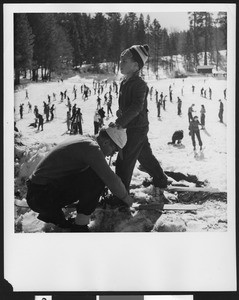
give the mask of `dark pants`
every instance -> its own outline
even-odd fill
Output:
[[[199,146],[202,146],[202,143],[200,135],[200,131],[198,130],[196,131],[192,131],[191,135],[192,141],[194,148],[196,146],[195,137],[196,134],[199,144]]]
[[[201,120],[201,125],[204,126],[205,126],[205,114],[201,114],[201,118],[200,122]]]
[[[94,135],[98,134],[100,126],[99,122],[95,122],[94,120]]]
[[[191,111],[189,114],[188,112],[188,116],[189,124],[192,119],[193,121],[193,117]]]
[[[129,191],[130,184],[134,168],[137,160],[148,173],[149,175],[153,177],[153,184],[156,186],[160,186],[161,182],[167,178],[162,169],[158,161],[154,155],[153,155],[147,135],[148,131],[148,126],[141,128],[133,128],[127,129],[127,142],[123,150],[123,160],[118,156],[116,162],[116,174],[120,177],[126,188]]]
[[[219,110],[219,114],[218,115],[221,123],[222,121],[223,123],[223,110]]]
[[[39,185],[35,184],[30,181],[27,182],[28,189],[26,198],[28,204],[31,209],[41,214],[46,214],[52,217],[56,224],[62,224],[65,220],[62,208],[79,200],[77,204],[77,212],[89,215],[94,211],[98,203],[100,197],[103,192],[105,185],[95,172],[90,167],[88,169],[78,174],[69,176],[64,178],[57,184]]]

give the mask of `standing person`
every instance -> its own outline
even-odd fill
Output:
[[[143,67],[148,57],[149,49],[148,45],[133,45],[133,46],[123,51],[120,58],[120,71],[126,77],[121,81],[118,104],[119,102],[119,108],[117,112],[117,118],[115,122],[116,123],[111,125],[120,128],[126,128],[127,136],[127,142],[123,149],[123,158],[118,155],[116,162],[116,174],[120,177],[126,188],[129,191],[133,171],[137,160],[153,178],[153,183],[155,190],[159,192],[159,188],[163,188],[167,186],[167,177],[153,153],[147,135],[149,128],[147,100],[149,89],[146,83],[139,75],[140,71]]]
[[[39,111],[37,106],[35,104],[34,109],[34,111],[33,111],[35,115],[35,117],[37,117],[38,111]]]
[[[82,109],[78,108],[75,113],[72,117],[71,120],[72,118],[71,129],[71,133],[76,134],[78,133],[82,135],[83,133],[82,128],[82,124],[83,120],[81,110]]]
[[[51,116],[50,120],[52,121],[54,118],[54,111],[55,109],[54,104],[53,104],[50,109]]]
[[[46,104],[45,110],[46,118],[47,123],[49,121],[49,117],[50,109],[49,104]]]
[[[43,122],[44,120],[42,115],[38,113],[36,117],[37,117],[38,121],[38,131],[40,128],[41,127],[42,132],[43,130]]]
[[[98,110],[96,110],[94,116],[94,135],[97,135],[99,131],[100,125],[100,115],[98,114]]]
[[[190,123],[189,128],[189,135],[191,136],[192,142],[194,149],[195,151],[196,149],[195,134],[197,137],[200,148],[201,151],[202,149],[202,142],[201,140],[199,127],[200,123],[197,116],[194,116]]]
[[[98,95],[96,100],[97,102],[97,109],[100,109],[101,107],[101,99]]]
[[[166,94],[163,99],[163,109],[165,110],[166,109],[165,105],[167,96]]]
[[[203,129],[205,129],[205,115],[206,111],[204,105],[201,105],[200,116],[200,120],[202,128]]]
[[[188,109],[188,116],[189,124],[191,120],[192,121],[193,120],[193,116],[192,113],[196,111],[193,110],[193,108],[195,105],[196,104],[192,104]]]
[[[223,123],[223,116],[224,106],[220,98],[219,100],[219,104],[220,102],[219,107],[219,111],[218,115],[221,123]]]
[[[158,103],[158,92],[159,91],[155,90],[155,94],[156,104]]]
[[[170,98],[170,102],[172,102],[172,94],[173,92],[171,88],[169,94]]]
[[[22,120],[23,116],[23,105],[25,104],[20,104],[19,109],[20,117]]]
[[[61,102],[63,102],[64,93],[61,91],[60,94],[61,98]]]
[[[224,89],[223,94],[224,92],[224,100],[226,100],[226,95],[227,89]]]
[[[111,111],[112,101],[112,96],[110,93],[109,98],[109,99],[107,103],[107,115],[109,118],[109,114],[110,112],[113,117],[112,109]]]
[[[177,99],[178,97],[177,106],[177,110],[178,110],[177,114],[180,115],[182,114],[181,109],[182,105],[182,101],[178,96]]]
[[[212,91],[210,87],[209,88],[209,97],[210,101],[212,97]]]
[[[156,105],[157,105],[157,117],[160,118],[161,117],[160,113],[161,115],[161,107],[162,103],[161,99],[159,99]]]
[[[27,88],[26,91],[25,99],[29,99],[29,96]]]
[[[117,196],[127,206],[132,206],[133,201],[119,177],[113,171],[107,163],[105,157],[113,156],[116,151],[122,151],[127,139],[125,131],[109,127],[101,130],[96,137],[79,136],[75,137],[73,136],[60,143],[47,154],[40,162],[34,170],[27,181],[27,194],[26,199],[28,204],[31,209],[39,213],[38,219],[48,223],[52,223],[67,230],[75,232],[89,232],[88,224],[90,220],[90,216],[94,211],[98,204],[100,198],[104,191],[106,186],[109,188],[113,195]],[[66,206],[76,202],[77,214],[75,219],[66,219],[62,209]]]
[[[71,114],[69,110],[68,109],[66,117],[67,131],[70,131],[71,127],[70,128],[71,122]]]
[[[98,111],[99,116],[100,114],[100,126],[101,128],[104,124],[105,112],[103,107],[101,107]]]
[[[77,109],[76,106],[76,104],[74,104],[72,108],[72,119],[74,117]]]
[[[32,106],[30,102],[28,100],[28,106],[29,110],[28,108],[28,113],[32,112]]]

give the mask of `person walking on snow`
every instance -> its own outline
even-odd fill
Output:
[[[189,135],[191,136],[192,142],[194,149],[195,151],[196,149],[196,145],[195,136],[197,136],[198,141],[200,148],[201,151],[202,149],[202,144],[203,146],[202,141],[200,135],[199,125],[201,125],[199,121],[198,122],[198,117],[196,116],[194,116],[190,123],[189,128]]]
[[[149,128],[147,100],[149,89],[146,83],[139,75],[140,71],[143,67],[148,57],[149,49],[149,45],[133,45],[133,46],[123,51],[120,58],[120,71],[125,77],[121,82],[118,102],[119,106],[117,113],[117,120],[110,126],[115,126],[118,128],[126,128],[127,138],[127,142],[123,149],[123,158],[118,155],[116,162],[116,174],[120,177],[126,188],[129,191],[131,179],[137,159],[139,162],[153,179],[153,183],[155,190],[159,191],[159,188],[163,188],[167,186],[167,177],[153,153],[147,136]]]
[[[108,127],[109,128],[102,128],[96,137],[80,136],[72,136],[55,147],[40,161],[26,182],[27,186],[27,192],[26,199],[28,204],[31,209],[39,214],[37,218],[48,223],[52,223],[65,230],[73,232],[89,232],[89,226],[90,216],[97,207],[99,200],[105,189],[105,186],[109,188],[113,195],[117,196],[126,206],[131,207],[133,203],[132,199],[121,180],[113,171],[107,163],[105,157],[113,156],[116,151],[121,152],[127,141],[126,130]],[[76,203],[77,214],[74,219],[66,219],[63,210],[64,206]]]

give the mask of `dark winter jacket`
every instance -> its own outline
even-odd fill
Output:
[[[66,181],[89,168],[92,168],[114,195],[121,199],[127,194],[127,192],[120,178],[110,168],[98,143],[93,138],[84,136],[78,136],[74,137],[71,137],[60,143],[49,152],[39,163],[30,177],[31,181],[36,184],[43,185],[52,184],[60,190]]]
[[[189,130],[191,134],[194,130],[195,133],[195,131],[199,131],[199,125],[201,125],[199,121],[197,120],[198,121],[193,120],[191,122],[190,121]]]
[[[120,125],[124,128],[135,128],[148,126],[149,123],[148,120],[147,97],[149,89],[145,81],[140,77],[138,72],[127,80],[128,81],[124,80],[121,82],[119,96],[119,111],[121,112],[116,121],[116,123]]]
[[[179,131],[175,131],[172,137],[172,139],[178,140],[182,140],[184,136],[183,130],[177,130]]]

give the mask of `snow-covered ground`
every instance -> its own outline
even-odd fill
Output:
[[[148,104],[150,127],[148,135],[154,154],[161,163],[164,170],[196,175],[200,181],[207,181],[207,187],[217,188],[223,192],[227,192],[227,102],[224,98],[223,92],[227,85],[227,81],[223,79],[220,80],[212,77],[190,77],[182,79],[165,79],[157,80],[151,79],[147,80],[149,87],[153,87],[153,93],[152,100],[148,95]],[[83,116],[83,134],[94,134],[93,119],[96,108],[96,97],[92,88],[92,78],[84,78],[77,75],[62,82],[32,83],[15,92],[15,117],[16,125],[22,135],[21,140],[24,146],[18,147],[20,151],[25,150],[24,158],[18,163],[15,181],[16,187],[21,187],[25,179],[32,171],[38,162],[47,152],[53,146],[67,137],[66,114],[67,110],[66,101],[60,102],[60,92],[66,90],[72,104],[76,103],[81,109]],[[188,122],[187,109],[194,102],[196,113],[200,117],[200,108],[203,103],[206,110],[206,129],[200,131],[204,149],[196,158],[194,154],[191,139],[188,133]],[[33,112],[28,112],[27,100],[25,98],[27,88],[33,110],[35,104],[39,107],[39,112],[43,114],[43,101],[47,102],[47,95],[51,95],[51,102],[56,107],[54,120],[44,124],[44,130],[40,131],[27,125],[35,121]],[[208,220],[217,214],[216,210],[220,207],[220,214],[216,220],[222,219],[223,226],[216,227],[222,230],[226,230],[226,203],[212,201],[206,208],[209,216],[206,221],[198,226],[194,226],[195,217],[192,217],[191,224],[182,231],[210,230],[216,226],[208,226]],[[45,224],[36,219],[36,214],[27,210],[22,213],[17,213],[17,224],[21,226],[19,231],[28,232],[42,231]],[[132,185],[139,186],[132,191],[139,197],[146,197],[149,188],[145,188],[141,185],[145,177],[149,177],[146,173],[142,172],[136,167],[132,179]],[[183,148],[177,148],[167,144],[175,130],[184,129]],[[167,95],[166,110],[161,109],[161,118],[157,118],[157,111],[155,99],[155,89],[160,93]],[[90,87],[92,92],[88,100],[84,101],[80,92],[80,87],[83,83]],[[224,104],[224,123],[220,123],[218,118],[219,104],[219,98]],[[202,87],[207,90],[208,98],[208,88],[212,88],[212,99],[200,97],[200,91]],[[182,100],[182,116],[177,116],[177,99],[178,95]],[[117,109],[117,96],[113,93],[113,101],[112,110],[114,114]],[[24,110],[23,119],[20,119],[19,108],[20,103],[24,103]],[[173,102],[169,102],[169,84],[173,91]],[[77,91],[77,99],[73,101],[74,95],[72,91],[75,84]],[[105,125],[115,120],[114,116],[105,120]],[[103,94],[108,90],[110,81],[101,96],[103,104],[104,100]],[[183,214],[179,213],[176,218],[184,219]],[[52,93],[56,93],[56,101],[53,101]],[[192,85],[196,87],[192,94]],[[106,105],[104,108],[107,112]]]

